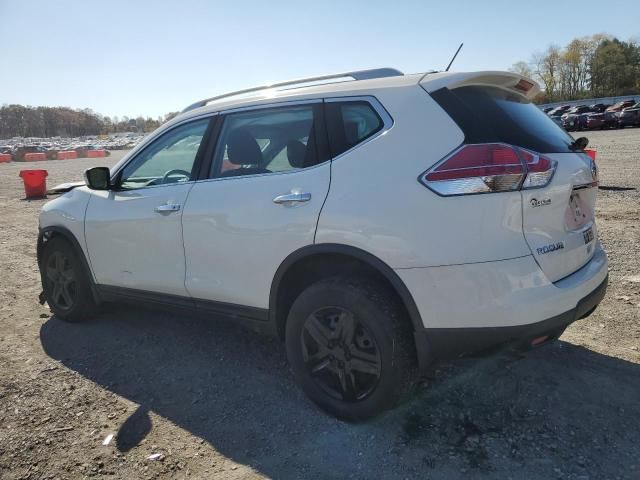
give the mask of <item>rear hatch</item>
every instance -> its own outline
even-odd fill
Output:
[[[507,184],[506,190],[520,190],[522,201],[523,235],[534,257],[549,280],[554,282],[573,273],[587,263],[593,255],[597,238],[594,216],[597,188],[597,174],[595,164],[583,151],[574,151],[573,139],[529,100],[537,93],[537,86],[530,80],[511,73],[485,72],[476,74],[454,74],[449,78],[440,76],[431,82],[427,76],[422,85],[463,131],[466,145],[494,145],[509,146],[520,158],[524,171],[520,182]],[[517,168],[509,165],[512,181]],[[443,167],[436,165],[433,170],[438,173]],[[491,195],[501,195],[495,189]]]
[[[544,155],[556,164],[556,170],[550,184],[543,188],[522,190],[523,206],[523,229],[526,240],[539,265],[551,281],[557,281],[574,272],[587,263],[593,255],[597,234],[594,217],[597,188],[591,166],[591,160],[585,153],[549,153]]]

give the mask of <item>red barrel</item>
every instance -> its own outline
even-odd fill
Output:
[[[98,150],[88,150],[87,153],[87,157],[90,158],[98,158],[105,157],[106,155],[106,151],[102,149]]]
[[[74,159],[78,158],[78,154],[75,150],[72,150],[68,151],[59,151],[57,154],[57,159],[61,160],[62,159]]]
[[[596,150],[592,149],[585,149],[584,151],[590,156],[593,161],[597,160],[596,159]]]
[[[13,157],[9,154],[0,154],[0,163],[4,163],[11,162],[12,158]]]
[[[48,174],[47,170],[21,170],[18,175],[23,179],[26,198],[40,198],[46,196],[46,178]]]

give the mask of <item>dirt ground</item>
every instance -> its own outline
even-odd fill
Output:
[[[601,238],[610,258],[610,287],[603,303],[592,316],[571,326],[559,341],[522,356],[506,352],[487,358],[466,359],[440,366],[409,402],[382,417],[361,425],[345,424],[323,414],[308,401],[294,383],[286,363],[283,348],[277,341],[251,334],[226,321],[120,307],[84,324],[64,324],[37,303],[39,284],[35,253],[38,211],[44,201],[24,201],[18,171],[22,168],[47,168],[49,185],[80,179],[82,170],[98,164],[112,165],[118,157],[43,162],[39,164],[0,164],[0,479],[70,479],[99,476],[115,478],[360,478],[635,479],[640,478],[640,199],[640,129],[588,133],[592,145],[597,148],[601,177],[598,217]],[[146,458],[160,453],[159,461]]]

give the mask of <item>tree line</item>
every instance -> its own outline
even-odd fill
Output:
[[[544,92],[535,100],[540,103],[597,97],[618,96],[640,93],[640,46],[635,40],[623,41],[606,34],[597,34],[589,37],[575,38],[564,47],[552,44],[544,51],[533,54],[529,62],[519,61],[512,66],[511,71],[527,76],[539,81]]]
[[[89,109],[76,110],[64,107],[33,107],[13,104],[0,106],[0,138],[5,139],[15,137],[74,137],[88,135],[106,134],[120,132],[148,132],[153,130],[173,116],[174,112],[155,119],[148,117],[130,118],[126,116],[120,117],[113,117],[103,116]]]

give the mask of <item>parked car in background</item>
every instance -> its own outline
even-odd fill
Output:
[[[624,109],[620,112],[619,119],[619,126],[622,128],[629,126],[640,126],[640,102],[632,106]]]
[[[605,128],[620,128],[619,121],[621,111],[626,108],[631,107],[636,104],[635,100],[630,99],[630,100],[621,101],[609,107],[605,111]]]
[[[605,129],[605,113],[593,113],[588,115],[586,119],[586,129],[588,130]]]
[[[563,119],[571,115],[574,115],[583,113],[591,111],[591,107],[587,105],[579,105],[573,107],[569,109],[564,113],[562,115]]]
[[[556,116],[560,116],[570,109],[572,105],[563,105],[553,109],[546,113],[551,117]]]
[[[324,76],[251,89],[198,101],[158,129],[111,169],[96,166],[86,172],[86,184],[44,205],[39,219],[38,256],[44,300],[61,320],[86,321],[101,301],[149,302],[225,315],[283,339],[292,374],[312,401],[336,417],[360,421],[394,406],[411,386],[418,370],[426,370],[435,362],[505,344],[528,348],[558,338],[568,325],[591,314],[605,295],[608,275],[607,257],[600,243],[594,215],[598,181],[596,164],[578,143],[530,102],[540,89],[533,81],[510,72],[449,72],[407,75],[389,68]]]
[[[607,108],[611,105],[605,104],[600,103],[598,104],[594,104],[589,106],[589,110],[585,111],[585,112],[578,115],[575,124],[574,130],[578,131],[591,129],[588,122],[589,117],[595,115],[602,113]]]
[[[562,120],[563,126],[567,131],[581,130],[581,129],[586,128],[586,117],[581,121],[579,117],[584,114],[589,113],[593,111],[591,106],[585,105],[580,105],[570,109],[565,113],[561,116]]]
[[[13,155],[14,157],[14,161],[24,161],[24,155],[28,153],[46,153],[47,152],[46,148],[39,146],[17,146],[14,150]]]
[[[632,106],[636,104],[636,101],[632,99],[628,100],[627,100],[616,103],[605,109],[606,112],[619,112],[625,108],[631,107]]]
[[[563,121],[562,120],[561,116],[551,116],[550,119],[559,127],[564,129]]]
[[[554,107],[546,107],[542,109],[544,113],[548,113],[547,114],[552,110],[553,110]]]
[[[601,113],[605,111],[606,109],[612,105],[608,104],[598,103],[599,104],[595,104],[591,105],[591,111],[595,113]]]
[[[588,130],[605,129],[614,129],[619,128],[619,120],[617,112],[612,112],[606,111],[602,113],[593,113],[588,115],[586,122]]]

